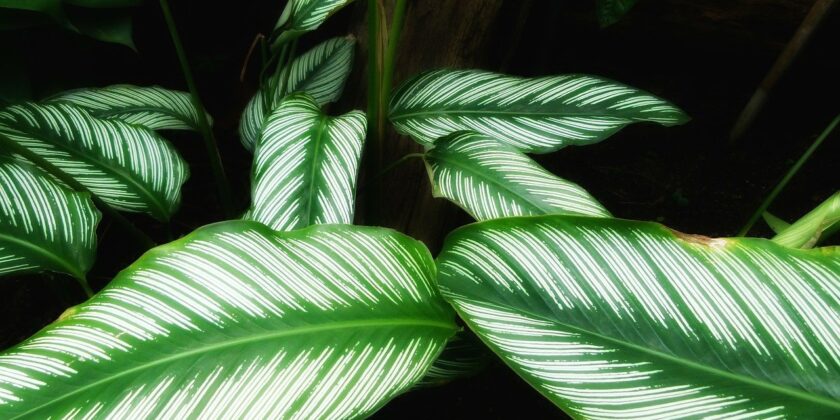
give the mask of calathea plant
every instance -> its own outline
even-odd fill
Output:
[[[30,338],[0,354],[0,414],[5,418],[195,418],[362,418],[416,385],[438,385],[481,368],[487,348],[543,395],[574,417],[829,417],[840,413],[840,337],[840,251],[835,247],[809,249],[837,219],[835,199],[782,230],[776,238],[710,238],[676,232],[658,224],[617,219],[581,186],[548,172],[527,155],[602,141],[628,124],[646,121],[670,126],[688,121],[682,110],[646,92],[592,75],[568,75],[526,79],[476,70],[434,70],[412,77],[390,95],[394,55],[406,2],[397,0],[388,39],[381,37],[382,8],[371,0],[369,109],[331,116],[321,106],[338,99],[350,70],[355,38],[335,38],[296,57],[296,39],[315,29],[347,1],[290,0],[266,45],[261,87],[241,116],[241,142],[254,153],[250,206],[240,218],[204,226],[168,244],[153,247],[97,293]],[[153,87],[113,86],[65,93],[42,102],[17,104],[0,111],[0,274],[51,270],[75,276],[88,291],[85,276],[96,254],[96,229],[101,213],[119,223],[122,212],[140,212],[165,222],[178,208],[188,166],[159,130],[201,128],[209,122],[196,95]],[[365,142],[377,148],[385,121],[425,146],[423,157],[436,195],[455,202],[478,221],[451,233],[436,261],[422,243],[389,229],[353,225],[358,171]],[[145,237],[128,222],[125,231]]]

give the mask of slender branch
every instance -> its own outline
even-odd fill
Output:
[[[184,49],[167,0],[160,0],[160,5],[178,57],[182,71],[190,92],[193,105],[198,111],[199,128],[204,140],[206,150],[217,186],[222,209],[226,217],[233,217],[233,212],[230,188],[225,174],[216,140],[207,117],[207,112],[200,99]]]
[[[384,58],[381,93],[381,103],[384,105],[389,103],[393,80],[395,66],[396,54],[403,26],[407,3],[407,0],[397,0],[395,6],[390,24],[386,50]]]
[[[77,278],[78,282],[83,290],[87,297],[90,298],[94,295],[94,293],[89,284],[85,276],[81,278]]]
[[[384,126],[380,127],[382,122],[381,113],[381,89],[383,64],[382,57],[382,49],[383,45],[380,26],[383,15],[378,0],[368,0],[368,85],[367,112],[368,124],[367,143],[369,144],[367,166],[367,174],[374,175],[380,172],[383,156],[382,137]],[[377,181],[369,190],[366,195],[366,204],[365,208],[368,224],[379,223],[379,209],[380,185]]]
[[[126,231],[143,243],[144,247],[149,248],[156,246],[156,244],[152,239],[96,195],[91,192],[82,184],[74,178],[39,155],[5,136],[0,133],[0,143],[4,148],[22,156],[34,164],[63,182],[73,190],[90,194],[92,200],[98,208]]]
[[[825,139],[827,138],[840,122],[840,114],[838,114],[829,124],[785,175],[782,179],[765,199],[746,224],[739,232],[737,236],[745,236],[782,190]]]

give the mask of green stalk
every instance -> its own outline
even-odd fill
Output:
[[[374,176],[380,172],[383,156],[382,137],[384,130],[384,122],[381,115],[382,111],[381,88],[383,67],[382,54],[382,40],[380,32],[381,12],[379,7],[378,0],[368,0],[368,87],[367,110],[368,126],[367,141],[369,145],[367,165],[367,176]],[[380,214],[379,210],[380,204],[381,186],[377,181],[366,194],[366,224],[378,224]]]
[[[96,195],[89,191],[85,186],[69,175],[39,155],[5,136],[0,133],[0,143],[4,148],[22,156],[34,164],[63,182],[72,189],[78,192],[84,192],[90,194],[92,200],[97,207],[125,230],[141,242],[146,249],[151,248],[157,245],[153,240]]]
[[[207,112],[200,99],[184,49],[168,4],[168,0],[160,0],[160,5],[178,57],[183,74],[190,92],[193,105],[198,111],[199,128],[204,140],[206,149],[216,183],[222,208],[226,217],[233,217],[233,212],[230,188],[225,174],[216,140],[207,118]]]
[[[397,0],[393,12],[389,30],[387,46],[384,58],[384,68],[382,77],[381,102],[383,106],[389,102],[392,85],[395,66],[396,54],[403,26],[407,2],[406,0]]]
[[[838,114],[823,131],[785,175],[782,179],[765,199],[746,224],[739,232],[737,236],[741,237],[746,235],[756,222],[772,203],[778,195],[818,147],[827,138],[840,122],[840,114]]]

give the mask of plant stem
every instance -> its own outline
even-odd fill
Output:
[[[389,102],[395,66],[396,54],[403,25],[407,3],[407,0],[397,0],[395,6],[390,24],[386,50],[384,58],[381,93],[381,102],[383,106]],[[384,113],[382,117],[384,120]]]
[[[815,140],[794,165],[790,169],[776,186],[765,199],[746,224],[739,232],[737,236],[745,236],[782,190],[825,139],[827,138],[840,122],[840,114],[838,114]]]
[[[409,153],[398,159],[390,164],[384,168],[378,173],[369,179],[365,185],[360,188],[360,190],[365,190],[380,178],[398,167],[412,159],[417,158],[422,159],[425,155],[422,153]]]
[[[93,290],[90,287],[88,283],[86,278],[82,277],[84,278],[77,278],[78,282],[86,295],[90,299],[94,294]]]
[[[381,11],[377,0],[368,0],[368,87],[367,110],[368,126],[367,141],[369,145],[367,168],[367,174],[372,175],[378,174],[382,165],[383,152],[382,141],[382,136],[384,129],[384,124],[381,117],[381,89],[383,64],[382,57],[382,38],[380,33]],[[380,214],[379,209],[380,185],[377,181],[366,194],[366,224],[378,224]]]
[[[92,200],[101,211],[106,214],[126,231],[143,243],[143,247],[151,248],[157,245],[151,238],[141,231],[134,225],[96,195],[91,192],[83,185],[74,178],[39,155],[5,136],[0,133],[0,143],[7,149],[22,156],[34,164],[57,178],[74,190],[78,192],[84,192],[90,194]]]
[[[160,5],[178,57],[183,74],[190,92],[193,105],[198,111],[199,128],[204,140],[206,150],[217,186],[222,209],[226,217],[233,217],[233,213],[230,188],[225,174],[216,140],[207,118],[207,112],[200,99],[184,49],[168,4],[168,0],[160,0]]]

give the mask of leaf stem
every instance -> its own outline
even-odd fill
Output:
[[[97,207],[125,230],[141,242],[145,248],[151,248],[157,245],[152,239],[110,206],[74,178],[39,155],[5,136],[0,133],[0,143],[7,149],[22,156],[45,171],[59,179],[75,191],[88,193]]]
[[[790,169],[776,186],[765,199],[746,224],[739,232],[737,236],[741,237],[746,235],[756,222],[772,203],[778,195],[813,153],[820,145],[832,132],[840,122],[840,114],[838,114],[821,133],[799,159]]]
[[[395,66],[396,54],[403,25],[407,4],[407,0],[397,0],[395,6],[390,24],[386,50],[384,57],[384,66],[382,78],[381,101],[383,105],[389,103],[392,86]]]
[[[363,190],[367,189],[367,188],[380,178],[405,163],[412,159],[417,158],[421,159],[426,155],[422,153],[409,153],[391,163],[374,176],[363,186],[359,189]]]
[[[159,0],[162,11],[180,63],[181,69],[191,95],[192,102],[198,113],[199,128],[205,143],[206,150],[217,186],[222,209],[226,217],[233,217],[233,212],[230,187],[224,171],[216,140],[207,117],[207,112],[200,99],[184,49],[167,0]]]
[[[383,154],[382,139],[384,128],[384,122],[381,115],[382,109],[381,91],[383,71],[382,50],[383,44],[380,32],[380,26],[382,15],[379,0],[368,0],[368,67],[367,71],[368,81],[367,113],[368,125],[367,141],[369,145],[367,164],[367,174],[373,175],[379,173],[382,165]],[[378,224],[380,213],[380,184],[376,181],[366,194],[366,204],[365,208],[367,224]]]

